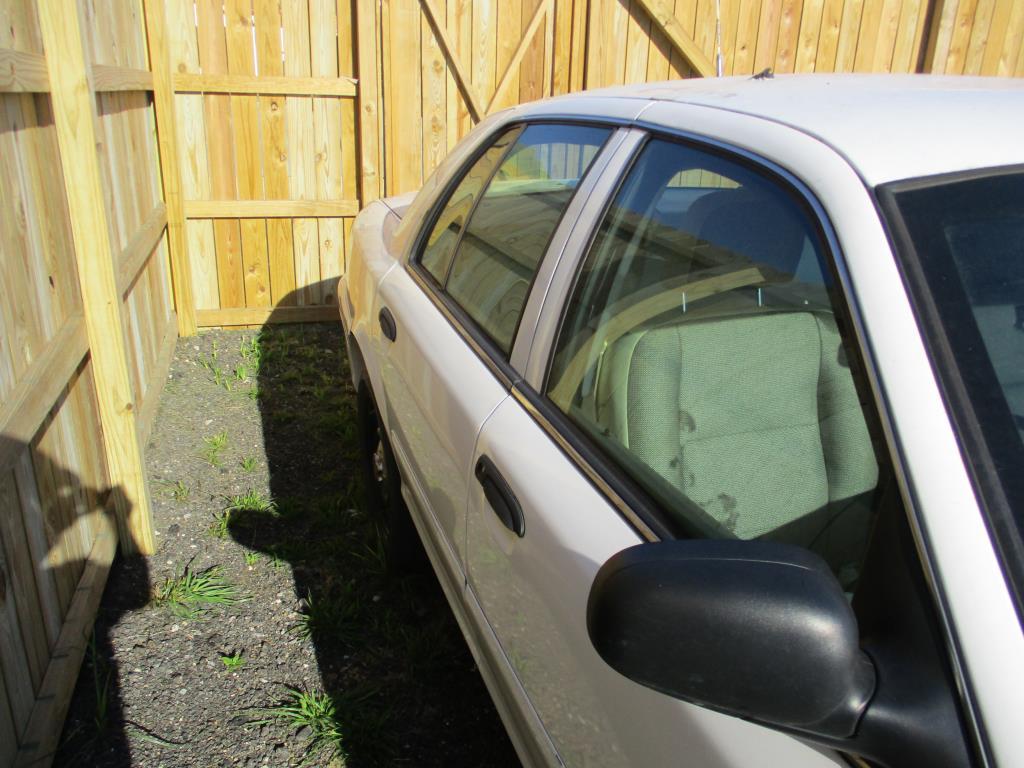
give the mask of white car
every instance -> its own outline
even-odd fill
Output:
[[[416,194],[374,202],[356,219],[354,253],[338,293],[360,405],[366,466],[375,507],[390,520],[393,556],[409,553],[414,524],[524,766],[1010,766],[1024,761],[1024,442],[1024,89],[1020,81],[880,76],[783,76],[651,84],[584,93],[518,107],[486,119],[463,140]]]

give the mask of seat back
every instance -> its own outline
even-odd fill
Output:
[[[808,312],[766,312],[660,326],[622,338],[606,352],[608,368],[620,371],[619,377],[605,375],[604,416],[626,448],[716,521],[741,539],[761,536],[819,510],[839,509],[847,501],[876,487],[877,469],[870,438],[850,371],[845,366],[839,336],[830,315]]]

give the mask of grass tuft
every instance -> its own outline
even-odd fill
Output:
[[[334,699],[330,694],[320,691],[289,687],[287,696],[281,701],[262,710],[267,715],[262,719],[254,721],[249,725],[280,724],[297,732],[308,728],[309,734],[303,764],[310,763],[313,759],[322,757],[324,762],[345,757],[342,728],[338,718]]]
[[[184,618],[197,618],[213,605],[231,605],[243,602],[249,598],[239,594],[235,586],[223,578],[219,566],[213,566],[201,571],[195,571],[188,564],[180,575],[166,579],[162,585],[156,589],[152,602],[154,606],[169,609],[174,615]]]
[[[221,655],[220,660],[228,671],[234,671],[245,665],[246,661],[241,652],[236,651],[229,655]]]
[[[226,431],[222,431],[213,435],[203,439],[206,446],[202,456],[211,466],[218,467],[222,466],[221,452],[228,446],[228,436]]]
[[[224,508],[225,513],[243,512],[276,513],[277,505],[271,498],[256,490],[250,489],[243,494],[224,497],[226,504]]]

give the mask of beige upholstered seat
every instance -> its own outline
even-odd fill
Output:
[[[835,324],[828,312],[763,312],[662,325],[622,337],[603,356],[596,400],[597,416],[612,437],[738,538],[758,537],[817,511],[839,513],[844,505],[875,488],[878,478],[871,441],[850,371],[845,362]]]

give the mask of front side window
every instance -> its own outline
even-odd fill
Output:
[[[456,302],[503,353],[508,353],[534,276],[551,237],[578,184],[611,131],[604,127],[572,125],[539,124],[515,128],[502,135],[469,170],[437,220],[424,248],[420,261]]]
[[[555,348],[546,385],[546,396],[656,500],[672,529],[689,536],[780,540],[811,548],[824,557],[848,589],[857,581],[874,509],[880,469],[858,384],[857,358],[849,344],[818,231],[812,215],[779,180],[724,157],[670,141],[652,140],[644,148],[600,225],[571,296]]]

